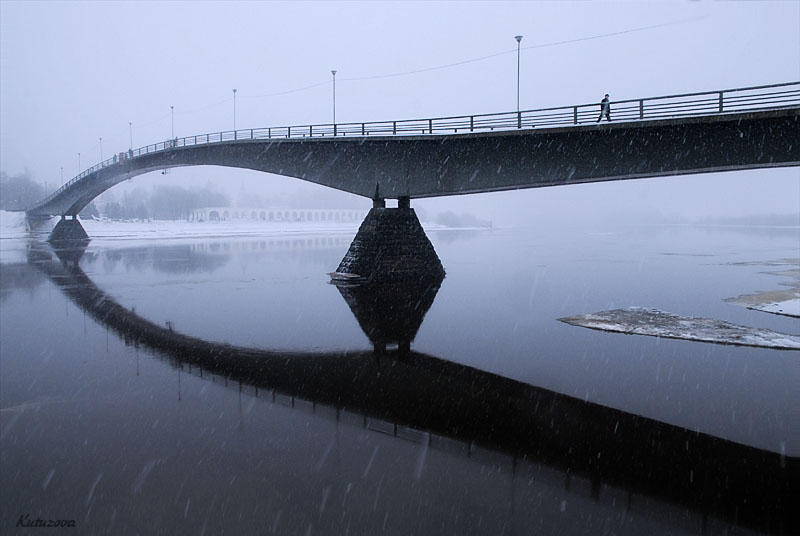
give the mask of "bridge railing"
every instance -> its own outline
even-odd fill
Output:
[[[591,124],[599,121],[600,109],[598,102],[578,105],[499,113],[388,121],[287,126],[237,130],[203,134],[167,140],[118,154],[83,171],[36,205],[43,206],[78,181],[105,167],[125,164],[128,160],[149,154],[185,147],[246,140],[315,138],[330,137],[436,135],[494,131],[506,131],[538,128],[571,127]],[[793,107],[800,107],[800,81],[777,84],[617,101],[611,101],[610,119],[615,122],[643,121],[684,117],[716,115]]]

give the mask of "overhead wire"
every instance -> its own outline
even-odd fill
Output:
[[[529,50],[556,46],[612,37],[622,35],[692,22],[706,18],[706,16],[702,16],[661,23],[652,25],[596,35],[522,47],[521,50]],[[445,69],[478,62],[516,52],[518,48],[515,48],[479,57],[442,65],[413,70],[387,74],[357,77],[340,78],[341,81],[363,81],[397,77]],[[297,92],[332,83],[331,79],[326,81],[299,88],[256,96],[249,96],[245,98],[258,98],[282,95]]]
[[[708,16],[701,16],[672,21],[646,26],[601,34],[521,47],[520,50],[531,50],[613,37],[621,35],[645,31],[693,22],[706,18]],[[483,61],[516,52],[519,49],[514,48],[479,57],[441,65],[401,72],[378,75],[339,78],[343,82],[353,82],[375,80],[399,77],[447,69],[464,65]],[[239,99],[259,99],[286,95],[300,92],[331,84],[331,79],[296,88],[255,95],[238,94]],[[234,99],[230,97],[219,101],[187,110],[180,110],[176,112],[181,115],[191,114],[230,102]],[[164,121],[171,113],[164,113],[158,117],[146,121],[136,122],[140,127]]]

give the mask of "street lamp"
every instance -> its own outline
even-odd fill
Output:
[[[82,173],[81,172],[81,157],[80,159],[81,153],[79,152],[77,153],[78,157],[78,174]]]
[[[518,44],[517,51],[518,52],[517,57],[517,111],[519,114],[520,106],[520,73],[520,44],[523,37],[522,35],[516,35],[515,38]]]
[[[99,138],[100,148],[100,161],[102,164],[103,160],[102,143],[102,137]]]
[[[236,131],[236,95],[237,89],[233,89],[233,130]]]
[[[132,150],[133,143],[132,142],[132,122],[129,122],[129,127],[130,143],[130,147],[128,147]]]
[[[336,70],[331,70],[331,71],[333,78],[333,120],[334,128],[335,130],[336,118],[336,93],[335,76],[337,72]]]

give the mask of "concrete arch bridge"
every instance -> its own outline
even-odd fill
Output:
[[[292,177],[374,199],[376,208],[385,206],[384,199],[398,199],[399,209],[408,208],[410,199],[417,198],[639,178],[800,165],[800,81],[789,83],[611,102],[611,116],[599,123],[597,103],[505,113],[382,122],[310,125],[240,130],[178,138],[121,153],[82,172],[42,201],[26,210],[29,220],[57,215],[73,219],[90,201],[118,183],[149,172],[176,167],[207,165],[243,168]]]

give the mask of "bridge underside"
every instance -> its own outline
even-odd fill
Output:
[[[148,172],[174,167],[210,165],[243,168],[293,177],[366,197],[393,198],[417,198],[604,181],[746,169],[800,165],[800,108],[715,116],[557,128],[451,135],[341,137],[331,138],[238,140],[206,144],[198,136],[197,144],[157,151],[102,168],[83,178],[51,200],[26,212],[32,218],[67,214],[74,215],[104,191],[125,180]]]

